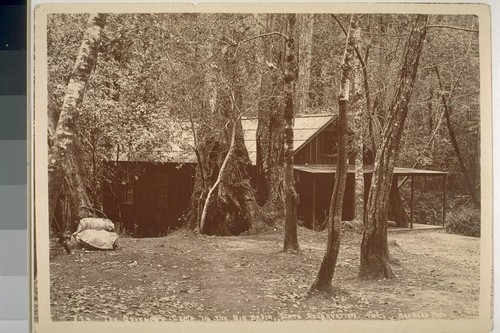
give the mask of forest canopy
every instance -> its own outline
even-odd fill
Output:
[[[237,123],[241,117],[264,117],[285,106],[285,42],[294,36],[296,62],[291,72],[294,76],[294,114],[338,114],[337,96],[342,84],[340,72],[346,43],[346,34],[352,20],[352,15],[306,14],[298,15],[292,32],[284,14],[237,14],[162,13],[158,14],[108,14],[100,34],[95,63],[89,76],[75,122],[75,148],[82,179],[93,207],[102,207],[102,184],[128,182],[140,176],[141,170],[128,170],[126,177],[115,173],[108,162],[143,160],[146,154],[154,162],[160,162],[152,152],[167,151],[179,146],[186,150],[198,149],[197,156],[202,159],[219,154],[204,170],[208,183],[196,189],[198,196],[207,196],[222,165],[231,143],[231,130],[238,145]],[[448,171],[449,208],[463,207],[479,200],[479,154],[480,132],[478,18],[472,15],[430,15],[427,23],[425,39],[403,129],[397,166]],[[355,15],[360,33],[355,55],[360,61],[358,102],[363,110],[362,123],[356,123],[353,109],[348,110],[348,126],[362,132],[362,144],[374,153],[388,116],[387,110],[400,84],[398,75],[414,15],[386,14]],[[89,14],[53,14],[48,16],[48,143],[52,148],[72,71],[88,24]],[[420,223],[437,224],[439,219],[439,203],[435,202],[436,186],[431,182],[421,182],[417,185],[416,218]],[[240,185],[250,163],[237,147],[235,153],[241,163],[231,181]],[[194,143],[179,135],[176,124],[193,124]],[[272,200],[272,188],[257,187],[256,204]],[[349,141],[349,151],[356,151],[355,143]],[[265,181],[271,181],[275,175],[266,174]],[[409,189],[402,185],[403,196]],[[238,215],[234,220],[250,218]],[[235,201],[249,202],[247,197]],[[273,216],[258,216],[264,220]]]

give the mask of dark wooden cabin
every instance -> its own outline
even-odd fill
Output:
[[[174,143],[167,152],[162,151],[135,159],[135,163],[123,158],[116,162],[107,162],[121,181],[104,185],[103,206],[105,214],[114,221],[121,221],[125,227],[140,236],[156,236],[164,234],[180,226],[182,216],[188,207],[193,188],[196,165],[196,159],[193,153],[184,149]],[[296,183],[296,190],[299,196],[298,218],[306,227],[316,229],[325,224],[333,189],[336,158],[336,140],[337,136],[336,115],[308,115],[295,117],[294,126],[294,156]],[[351,153],[349,157],[349,168],[343,204],[343,220],[352,220],[354,215],[354,172],[353,165],[355,156]],[[256,118],[242,119],[246,147],[253,165],[256,163],[256,134],[258,122]],[[443,176],[443,187],[445,191],[446,173],[422,170],[396,168],[394,177],[409,176],[413,180],[413,176]],[[364,156],[365,202],[371,180],[373,158],[370,152],[365,150]],[[184,138],[190,143],[190,130],[181,129]]]
[[[188,207],[191,194],[193,190],[196,165],[191,163],[187,164],[139,162],[117,161],[119,162],[108,162],[108,166],[114,169],[122,181],[118,183],[105,183],[103,187],[103,208],[106,215],[113,221],[121,221],[122,226],[135,235],[141,237],[166,235],[180,226],[182,215]]]

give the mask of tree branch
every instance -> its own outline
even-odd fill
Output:
[[[451,114],[450,95],[446,96],[443,92],[443,86],[441,78],[438,67],[434,68],[438,82],[440,90],[441,90],[440,95],[448,128],[451,141],[453,147],[455,152],[465,180],[467,186],[471,195],[473,201],[476,207],[480,207],[480,201],[477,196],[473,186],[471,182],[467,168],[459,147],[457,139],[451,123]]]
[[[343,25],[340,21],[335,14],[330,14],[336,21],[339,25],[342,30],[347,37],[348,33],[344,26]]]
[[[239,44],[243,44],[255,39],[265,37],[271,36],[278,35],[286,39],[290,38],[286,35],[280,32],[269,32],[271,33],[266,33],[254,36],[241,41],[233,45]]]
[[[425,27],[427,28],[425,29],[434,28],[443,28],[457,30],[469,32],[473,32],[477,33],[480,31],[476,29],[471,29],[460,27],[444,25],[429,25]]]
[[[267,37],[271,36],[278,35],[286,39],[288,38],[288,36],[280,32],[268,32],[270,33],[266,33],[247,38],[247,39],[237,42],[225,36],[223,38],[226,43],[228,43],[228,46],[239,47],[239,45],[243,44],[258,38]],[[214,58],[217,54],[221,52],[223,48],[219,48],[215,53],[205,60],[199,63],[200,64],[204,64]]]
[[[305,27],[314,19],[314,14],[312,14],[311,18],[308,19],[307,22],[304,23],[303,26],[298,29],[297,28],[297,33],[299,33],[300,34]]]
[[[420,155],[415,162],[411,168],[415,168],[420,162],[426,150],[431,144],[433,142],[439,128],[441,124],[443,116],[444,116],[444,109],[441,114],[435,129],[434,130],[431,137],[422,151]],[[398,187],[399,188],[408,180],[409,176],[405,176],[401,182],[399,182]]]

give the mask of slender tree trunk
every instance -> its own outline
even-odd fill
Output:
[[[48,170],[49,174],[49,219],[53,218],[58,199],[64,185],[65,179],[69,186],[68,190],[74,204],[78,207],[78,211],[74,211],[72,215],[78,219],[85,216],[93,215],[92,203],[84,185],[75,153],[76,141],[76,124],[88,80],[97,60],[98,49],[101,39],[101,33],[105,24],[106,14],[92,14],[89,20],[68,85],[66,93],[53,139],[53,145],[50,150]]]
[[[314,290],[326,291],[330,289],[334,273],[340,246],[341,234],[340,235],[341,227],[342,209],[347,173],[347,112],[349,105],[350,84],[353,67],[355,41],[354,30],[358,29],[357,22],[352,19],[347,37],[347,43],[342,66],[340,92],[338,99],[339,110],[338,127],[338,147],[337,170],[335,176],[335,183],[330,204],[328,219],[328,226],[329,230],[326,251],[319,270],[311,289]]]
[[[335,94],[335,90],[333,86],[332,80],[330,76],[330,73],[332,65],[328,59],[321,59],[318,60],[320,64],[319,75],[319,79],[321,82],[325,82],[317,93],[318,96],[311,102],[309,100],[309,104],[313,103],[313,105],[309,105],[313,108],[322,107],[326,107],[331,99],[331,96]]]
[[[232,128],[231,141],[230,145],[229,150],[223,162],[218,175],[216,182],[212,186],[209,191],[204,204],[200,220],[200,226],[199,228],[201,233],[204,233],[204,228],[206,220],[208,209],[215,199],[216,191],[218,187],[228,176],[229,164],[233,157],[236,146],[235,142],[236,140],[236,124],[233,124]]]
[[[480,203],[481,197],[481,190],[480,192],[481,184],[480,170],[481,162],[480,164],[481,158],[481,133],[480,129],[477,129],[476,139],[476,150],[474,156],[473,164],[474,168],[473,167],[474,173],[474,180],[473,184],[476,191],[476,195]]]
[[[429,122],[428,123],[428,132],[430,136],[433,133],[434,129],[434,107],[433,103],[434,97],[434,89],[435,88],[431,87],[429,89],[429,93],[427,101],[427,105],[428,111],[427,113]]]
[[[313,30],[314,22],[314,14],[297,14],[297,32],[298,56],[298,74],[296,88],[295,87],[296,95],[295,101],[296,105],[296,114],[304,114],[308,106],[311,71],[312,49]]]
[[[451,120],[452,107],[450,101],[451,96],[446,96],[443,90],[443,87],[439,71],[437,67],[435,67],[435,72],[437,76],[439,84],[440,90],[440,95],[444,110],[444,114],[446,121],[452,144],[465,180],[466,184],[475,206],[480,208],[480,202],[476,194],[476,192],[467,168],[457,140],[456,136]]]
[[[295,184],[293,167],[294,165],[293,155],[294,151],[294,135],[293,131],[294,111],[294,87],[295,75],[294,71],[296,66],[295,57],[293,32],[295,32],[296,14],[288,14],[287,16],[289,37],[287,38],[285,48],[285,62],[284,85],[285,98],[284,115],[284,139],[285,143],[284,162],[284,180],[285,202],[285,227],[284,252],[298,253],[299,249],[297,234],[297,194],[295,190]]]
[[[365,111],[363,107],[363,96],[362,92],[363,80],[362,66],[359,59],[354,57],[353,62],[355,65],[353,72],[353,97],[350,107],[354,125],[353,145],[355,153],[355,202],[354,219],[361,221],[363,220],[364,210],[364,179],[363,168],[364,127]],[[356,28],[352,31],[353,45],[355,51],[360,43],[361,35],[360,26],[356,24]]]
[[[261,91],[258,112],[258,124],[256,136],[257,153],[256,160],[257,173],[256,178],[257,200],[270,223],[274,223],[284,218],[283,194],[283,155],[284,151],[283,122],[284,103],[282,98],[283,82],[280,73],[282,62],[280,58],[280,52],[283,41],[282,36],[276,36],[262,41],[263,49],[263,72],[260,90]],[[283,29],[283,14],[268,14],[266,18],[266,31],[279,31]]]
[[[391,278],[395,277],[389,263],[389,255],[387,241],[387,211],[393,172],[399,149],[399,144],[408,110],[408,106],[413,89],[426,33],[425,27],[428,19],[427,15],[418,15],[415,20],[404,50],[404,56],[401,62],[402,66],[399,73],[399,82],[389,110],[389,116],[384,126],[382,140],[378,147],[364,220],[365,225],[361,247],[360,272],[358,276],[362,279],[368,279]]]

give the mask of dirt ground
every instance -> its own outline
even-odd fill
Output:
[[[438,231],[388,232],[392,266],[397,276],[394,280],[363,281],[357,280],[361,234],[344,233],[333,283],[336,290],[334,294],[317,293],[306,295],[315,277],[324,252],[326,235],[299,227],[299,241],[302,251],[297,255],[282,253],[283,231],[277,230],[255,236],[207,237],[179,231],[162,238],[121,238],[118,251],[98,252],[81,249],[67,256],[54,242],[51,252],[51,308],[53,320],[155,320],[164,321],[201,320],[255,320],[259,321],[301,319],[362,319],[473,318],[478,317],[479,291],[479,239],[448,234]]]

